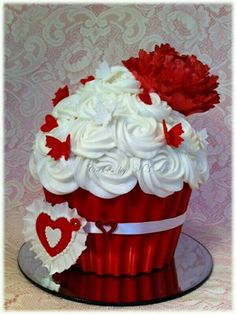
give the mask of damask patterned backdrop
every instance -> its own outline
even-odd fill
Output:
[[[51,111],[51,99],[56,89],[66,84],[70,85],[70,90],[75,91],[81,78],[93,73],[98,63],[105,59],[111,65],[120,64],[121,60],[136,54],[140,48],[150,50],[157,44],[168,42],[182,53],[193,54],[211,67],[213,73],[220,76],[220,84],[218,90],[221,95],[221,103],[214,109],[204,114],[190,116],[189,120],[196,129],[206,128],[209,134],[209,150],[210,180],[200,189],[193,192],[184,229],[188,233],[203,243],[212,253],[215,264],[214,271],[209,280],[199,289],[179,299],[157,305],[146,306],[145,309],[187,310],[192,309],[226,310],[231,308],[231,5],[175,4],[89,5],[15,5],[5,5],[5,207],[6,211],[5,218],[5,308],[11,310],[22,309],[90,309],[97,310],[95,306],[77,304],[51,296],[31,285],[19,272],[16,262],[17,253],[23,241],[22,231],[22,219],[26,206],[41,193],[41,186],[32,179],[28,169],[28,162],[34,137],[42,123],[45,115]]]

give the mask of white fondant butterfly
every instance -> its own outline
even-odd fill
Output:
[[[98,67],[96,70],[95,75],[97,79],[105,79],[111,75],[112,74],[109,66],[107,62],[105,61],[103,61]]]
[[[203,130],[198,131],[199,137],[201,142],[203,146],[207,146],[208,145],[208,141],[207,140],[208,136],[206,128],[201,129]]]
[[[112,118],[113,113],[116,105],[114,103],[110,103],[109,106],[109,110],[104,104],[104,100],[98,96],[96,96],[95,102],[96,100],[95,110],[96,112],[95,117],[95,121],[97,124],[105,126],[108,125]]]

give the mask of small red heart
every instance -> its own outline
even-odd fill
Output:
[[[68,245],[71,240],[72,234],[74,230],[73,224],[64,217],[58,218],[57,220],[53,221],[49,215],[45,213],[41,213],[38,217],[36,221],[36,231],[39,239],[43,246],[47,252],[51,257],[55,256],[62,252]],[[61,232],[61,237],[57,244],[53,247],[51,247],[46,236],[46,228],[49,227],[52,229],[59,229]]]
[[[40,129],[41,129],[42,132],[49,132],[53,129],[58,126],[57,120],[56,120],[54,116],[50,115],[46,115],[45,120],[45,124],[42,125]]]
[[[95,224],[104,234],[108,235],[114,232],[117,227],[117,223],[116,222],[111,220],[107,221],[101,220],[99,220],[95,222]],[[110,229],[108,230],[105,229],[105,226],[110,226]]]

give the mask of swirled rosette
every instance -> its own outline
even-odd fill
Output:
[[[30,171],[34,178],[39,180],[42,185],[48,192],[58,195],[66,195],[74,192],[78,189],[82,188],[101,198],[113,198],[130,192],[138,182],[143,192],[164,198],[178,191],[187,183],[193,189],[198,188],[207,180],[209,171],[207,161],[207,133],[203,130],[197,132],[184,117],[193,113],[207,111],[219,102],[219,95],[215,89],[218,84],[216,76],[210,75],[208,66],[203,64],[193,56],[181,55],[173,48],[166,44],[156,48],[151,52],[139,51],[138,59],[133,57],[123,62],[123,66],[109,66],[105,61],[101,63],[94,74],[80,80],[76,94],[70,96],[67,85],[58,89],[52,101],[54,106],[51,114],[47,115],[36,137],[30,160]],[[140,167],[148,168],[148,173],[141,169],[132,169],[134,161],[140,164]]]
[[[79,257],[86,248],[85,242],[87,238],[87,233],[83,230],[87,222],[86,219],[79,216],[76,209],[69,208],[68,203],[57,204],[53,206],[42,199],[36,199],[33,203],[26,208],[27,212],[24,218],[24,227],[23,232],[25,240],[31,242],[31,249],[36,254],[35,258],[39,258],[44,266],[48,269],[50,275],[59,272],[59,273],[67,269],[76,262]]]

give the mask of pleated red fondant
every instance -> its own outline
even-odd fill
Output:
[[[160,269],[166,264],[171,262],[177,245],[182,226],[169,230],[155,233],[139,235],[93,234],[89,234],[86,242],[87,248],[78,259],[76,265],[85,272],[93,272],[100,275],[108,274],[116,276],[125,275],[135,275],[139,273],[146,273],[150,272],[154,269]],[[87,221],[113,221],[116,223],[153,221],[166,219],[175,217],[182,214],[186,211],[191,193],[191,188],[186,183],[182,190],[171,195],[165,198],[161,198],[154,195],[150,195],[143,192],[138,185],[130,192],[112,199],[103,199],[96,196],[91,193],[80,188],[72,193],[65,195],[55,195],[44,189],[46,201],[54,205],[58,203],[68,202],[70,208],[76,208],[80,216],[85,217]]]

